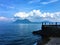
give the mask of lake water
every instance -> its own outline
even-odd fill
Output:
[[[34,45],[34,43],[41,37],[33,35],[32,32],[38,30],[42,29],[41,28],[41,24],[0,24],[0,45]]]

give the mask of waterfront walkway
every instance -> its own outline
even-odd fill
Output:
[[[50,41],[44,45],[60,45],[60,38],[58,37],[50,37]]]

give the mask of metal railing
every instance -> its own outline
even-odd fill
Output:
[[[42,22],[42,25],[60,25],[60,22]]]

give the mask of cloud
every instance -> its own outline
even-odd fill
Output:
[[[4,6],[4,4],[0,4],[0,6]]]
[[[0,17],[0,21],[5,21],[3,22],[7,21],[6,22],[14,21],[14,18],[9,18],[1,16]]]
[[[51,0],[47,2],[41,2],[41,4],[48,4],[53,3],[58,1],[60,0]]]
[[[29,4],[36,3],[40,2],[42,0],[32,0],[28,2]]]
[[[19,12],[17,13],[13,16],[18,17],[19,17],[23,19],[24,19],[30,15],[25,12]]]
[[[12,6],[7,7],[13,9],[16,7]]]
[[[28,2],[29,4],[36,3],[44,4],[48,4],[53,3],[58,1],[60,0],[51,0],[47,2],[46,2],[42,0],[32,0]]]
[[[0,6],[1,7],[3,7],[12,9],[16,8],[14,6],[5,4],[1,3]]]
[[[37,22],[45,20],[55,21],[57,21],[55,20],[60,21],[60,12],[53,12],[55,13],[45,12],[43,13],[39,10],[33,10],[29,12],[18,12],[13,16],[15,17],[19,17],[16,19],[20,18],[18,19],[27,19],[31,21],[39,21]]]

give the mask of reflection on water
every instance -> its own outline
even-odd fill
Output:
[[[8,25],[0,25],[0,45],[6,45],[4,44],[9,45],[32,45],[36,42],[39,37],[33,35],[32,32],[32,31],[39,30],[41,26],[40,24],[10,24]]]

